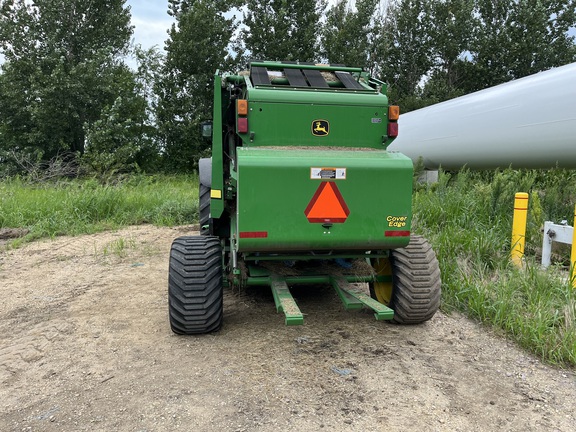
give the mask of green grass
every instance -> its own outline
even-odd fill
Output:
[[[103,255],[106,256],[114,255],[120,258],[123,258],[127,256],[130,249],[136,249],[136,243],[134,239],[126,239],[122,237],[116,240],[115,240],[104,246],[103,251]]]
[[[547,271],[540,270],[539,264],[542,236],[541,227],[545,220],[559,221],[566,218],[571,223],[576,197],[576,172],[568,170],[534,171],[507,171],[475,173],[464,170],[456,175],[440,172],[439,183],[432,185],[416,185],[414,196],[414,230],[426,236],[432,243],[439,259],[443,277],[443,310],[458,310],[491,326],[548,362],[566,366],[576,366],[576,292],[566,279],[567,271],[560,263]],[[23,241],[62,234],[77,235],[137,224],[149,223],[162,226],[189,224],[197,221],[198,191],[197,177],[136,176],[112,185],[102,185],[95,180],[69,181],[39,186],[17,179],[0,181],[0,228],[26,228],[31,231]],[[530,192],[528,227],[526,237],[526,266],[522,270],[512,266],[509,259],[513,201],[515,192]],[[122,239],[108,246],[102,253],[122,257],[132,246],[129,240]],[[561,260],[570,261],[568,255]]]
[[[557,266],[547,271],[541,270],[539,264],[542,241],[541,226],[545,220],[571,219],[574,203],[572,194],[576,189],[575,177],[562,170],[545,172],[508,170],[495,173],[472,173],[465,170],[457,175],[441,173],[438,184],[430,186],[419,186],[414,196],[415,229],[426,236],[433,244],[441,266],[443,282],[443,307],[446,311],[459,310],[499,330],[528,350],[538,355],[547,362],[568,366],[576,366],[576,292],[569,283],[567,269]],[[526,266],[522,269],[515,268],[509,261],[514,192],[529,192],[531,198],[526,239]],[[559,176],[567,181],[558,181]]]
[[[43,185],[31,184],[19,179],[3,180],[0,184],[0,228],[27,228],[30,232],[23,241],[60,235],[76,235],[90,233],[132,225],[149,223],[161,226],[171,226],[187,224],[197,221],[198,205],[198,185],[197,178],[190,176],[156,176],[152,177],[136,176],[113,184],[103,185],[94,180],[83,180],[65,181]]]

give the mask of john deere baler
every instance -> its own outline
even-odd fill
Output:
[[[271,62],[252,62],[247,72],[237,75],[216,73],[214,91],[214,114],[212,122],[212,158],[199,160],[201,236],[179,237],[172,244],[169,274],[169,311],[172,330],[179,334],[204,333],[219,329],[222,322],[222,299],[224,286],[267,285],[271,287],[278,310],[284,312],[287,325],[302,324],[303,316],[291,295],[289,287],[294,284],[331,284],[347,309],[371,308],[377,319],[391,319],[403,323],[420,323],[432,317],[440,303],[440,274],[435,254],[426,240],[411,233],[412,163],[405,155],[385,150],[398,134],[399,107],[389,105],[384,83],[371,78],[360,69],[336,66]]]

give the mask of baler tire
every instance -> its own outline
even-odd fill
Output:
[[[211,188],[201,183],[199,185],[199,222],[200,228],[199,228],[201,236],[207,236],[211,235],[210,222],[210,196]]]
[[[186,335],[207,333],[218,330],[222,326],[223,304],[222,250],[219,238],[210,236],[186,236],[175,239],[172,244],[170,255],[168,292],[170,325],[173,332],[177,334]]]
[[[389,258],[392,270],[392,289],[391,300],[387,306],[394,310],[394,322],[402,324],[420,324],[432,318],[440,306],[441,294],[441,278],[439,266],[436,256],[430,244],[422,236],[412,235],[408,247],[392,250]],[[372,297],[378,300],[372,283],[370,283],[370,290]]]

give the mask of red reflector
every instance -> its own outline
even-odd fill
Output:
[[[246,118],[240,118],[240,116],[237,120],[237,132],[240,133],[248,133],[248,119]]]
[[[410,235],[410,231],[385,231],[385,237],[409,237]]]
[[[264,231],[260,232],[240,232],[239,235],[240,238],[266,238],[268,237],[268,233]]]
[[[387,133],[388,137],[397,137],[398,135],[398,123],[389,123],[388,126],[388,131]]]

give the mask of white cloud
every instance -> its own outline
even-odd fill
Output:
[[[141,18],[132,16],[132,23],[134,26],[134,33],[133,37],[136,44],[140,44],[145,49],[156,45],[162,50],[164,47],[164,43],[168,36],[167,31],[171,26],[174,20],[169,19],[159,19],[153,20],[145,18]]]
[[[164,48],[164,43],[167,38],[167,31],[175,20],[168,14],[168,0],[127,0],[127,4],[131,7],[132,21],[132,25],[134,25],[134,42],[141,45],[145,49],[150,48],[155,45],[162,49]]]

